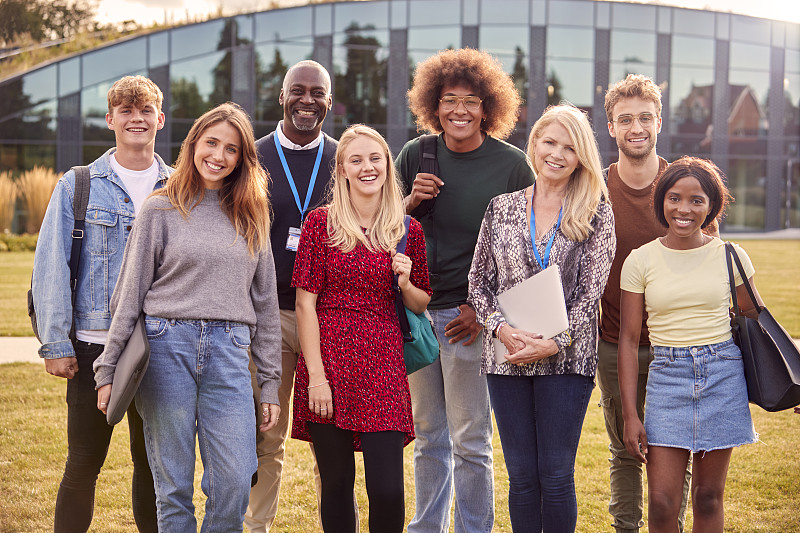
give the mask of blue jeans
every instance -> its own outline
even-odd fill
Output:
[[[455,533],[491,532],[494,520],[492,429],[486,376],[479,374],[483,340],[480,335],[471,346],[464,346],[463,341],[450,345],[444,333],[445,325],[458,316],[458,307],[441,310],[430,310],[434,329],[439,341],[441,350],[440,357],[435,363],[409,376],[416,438],[414,456],[416,503],[416,513],[408,527],[409,533],[441,533],[449,530],[450,508],[455,488]]]
[[[170,320],[147,316],[146,327],[151,349],[151,359],[137,395],[137,407],[143,418],[147,449],[155,484],[159,530],[167,532],[197,531],[193,500],[195,457],[195,440],[197,436],[204,469],[201,487],[207,498],[202,532],[242,531],[242,525],[249,498],[251,478],[257,467],[255,444],[255,417],[248,365],[249,359],[250,330],[247,325],[224,321]]]
[[[574,532],[577,520],[577,504],[574,480],[574,465],[583,421],[594,384],[593,378],[579,375],[517,376],[487,375],[491,401],[500,436],[509,477],[509,509],[513,532]]]

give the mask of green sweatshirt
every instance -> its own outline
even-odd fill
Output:
[[[532,184],[535,177],[522,150],[488,135],[480,147],[470,152],[453,152],[447,148],[441,133],[438,138],[437,156],[440,172],[438,177],[445,183],[437,197],[433,214],[426,214],[420,218],[425,235],[431,286],[434,292],[428,308],[443,309],[454,307],[467,302],[468,276],[481,223],[490,200],[497,195],[522,189]],[[414,179],[419,170],[419,138],[408,141],[398,156],[395,163],[404,185],[406,194],[410,193]]]

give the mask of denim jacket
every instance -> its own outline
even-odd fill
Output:
[[[111,168],[110,157],[115,147],[90,164],[90,192],[85,221],[85,229],[78,272],[74,317],[76,330],[108,330],[111,323],[110,300],[120,272],[125,247],[135,215],[134,208],[122,181]],[[39,331],[43,346],[38,350],[42,358],[74,357],[74,349],[69,338],[73,314],[69,281],[69,262],[71,251],[71,234],[74,226],[73,203],[76,175],[70,169],[58,182],[51,197],[38,238],[35,254],[32,284]],[[159,169],[159,179],[155,188],[162,187],[173,170],[155,153]]]

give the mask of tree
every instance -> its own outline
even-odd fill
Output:
[[[528,88],[528,77],[526,63],[526,57],[524,52],[521,47],[517,45],[515,48],[515,60],[512,72],[512,79],[514,80],[514,84],[520,96],[524,102],[527,98]]]
[[[13,43],[27,34],[35,41],[51,40],[72,37],[93,25],[98,0],[1,0],[0,5],[0,40],[7,45]]]

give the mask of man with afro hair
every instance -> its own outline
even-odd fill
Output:
[[[436,134],[438,176],[420,171],[420,138],[409,140],[395,161],[408,195],[405,199],[406,212],[419,219],[424,228],[433,297],[428,307],[440,345],[440,358],[435,363],[409,376],[416,436],[414,458],[416,497],[416,513],[407,530],[412,533],[449,531],[450,504],[455,490],[455,533],[491,532],[494,520],[492,429],[486,376],[480,373],[483,327],[476,322],[474,310],[467,304],[468,275],[483,215],[493,196],[522,189],[533,183],[533,174],[523,151],[503,141],[515,128],[521,100],[509,75],[504,72],[498,61],[487,53],[471,49],[446,50],[418,64],[408,99],[419,130]]]

